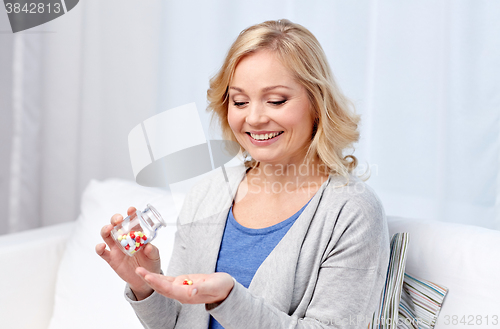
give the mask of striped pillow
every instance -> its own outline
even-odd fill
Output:
[[[379,302],[379,307],[374,313],[371,322],[368,327],[370,329],[379,328],[377,329],[395,328],[398,320],[398,315],[400,300],[404,277],[404,273],[406,262],[407,250],[409,235],[408,233],[395,233],[391,240],[389,263],[386,278],[386,283]]]
[[[391,240],[390,257],[385,286],[379,302],[379,308],[374,313],[371,322],[368,327],[370,329],[391,329],[396,328],[407,329],[411,328],[416,329],[432,329],[435,324],[445,296],[448,289],[430,282],[413,277],[405,273],[407,250],[409,239],[409,233],[395,233]]]
[[[415,278],[405,273],[399,309],[399,318],[397,328],[431,329],[435,326],[442,304],[447,293],[448,289],[425,280]]]

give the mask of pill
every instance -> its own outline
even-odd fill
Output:
[[[129,245],[135,245],[135,239],[134,241],[131,237],[127,236],[126,239]]]
[[[147,236],[141,231],[131,231],[126,234],[120,234],[115,236],[117,240],[127,252],[129,255],[133,255],[137,251],[141,249],[143,245],[147,244],[149,242]],[[117,230],[122,233],[122,230]]]

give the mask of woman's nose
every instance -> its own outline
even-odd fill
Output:
[[[250,125],[255,126],[269,122],[269,118],[263,105],[259,103],[251,103],[247,108],[248,110],[247,115],[245,119],[245,122]]]

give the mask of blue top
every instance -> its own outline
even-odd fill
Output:
[[[228,216],[220,247],[216,268],[216,272],[224,272],[229,274],[245,287],[248,288],[255,273],[262,263],[276,246],[303,211],[309,202],[297,212],[287,219],[275,225],[268,227],[259,229],[255,229],[244,227],[235,220],[231,207]],[[211,315],[209,329],[224,329]]]

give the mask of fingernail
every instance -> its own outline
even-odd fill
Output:
[[[191,297],[195,295],[197,293],[197,289],[196,288],[192,290]]]

